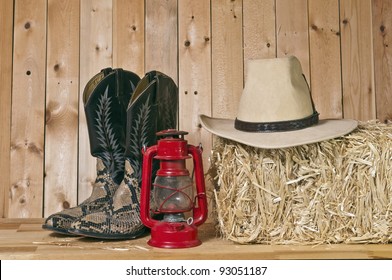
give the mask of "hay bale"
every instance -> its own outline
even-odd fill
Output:
[[[392,126],[373,121],[360,124],[356,130],[346,136],[318,143],[289,148],[267,150],[244,145],[217,136],[212,153],[209,174],[214,182],[217,224],[222,237],[240,243],[283,244],[361,243],[389,243],[392,238]]]

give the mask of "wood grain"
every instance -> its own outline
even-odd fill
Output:
[[[276,23],[275,0],[248,0],[243,2],[243,42],[244,70],[246,78],[247,61],[251,59],[273,58],[276,57]]]
[[[78,159],[78,109],[79,69],[78,65],[79,59],[79,20],[80,16],[79,1],[48,0],[48,26],[47,45],[46,116],[45,151],[45,188],[44,217],[77,204],[77,167],[75,163]]]
[[[310,77],[309,39],[308,16],[308,0],[276,0],[276,21],[277,43],[277,56],[280,57],[292,55],[296,56],[300,60],[303,72],[309,84],[311,80]]]
[[[12,82],[12,48],[13,26],[13,0],[6,0],[0,2],[0,32],[1,36],[0,45],[0,132],[0,169],[2,172],[2,176],[0,176],[0,202],[2,206],[0,208],[0,217],[5,217],[8,213],[8,192],[10,184],[10,146],[11,124],[11,96]]]
[[[177,48],[178,35],[177,0],[146,0],[146,15],[145,22],[146,26],[145,43],[145,71],[157,70],[171,77],[178,86],[178,46]]]
[[[112,2],[104,0],[81,0],[80,15],[80,80],[79,111],[79,153],[78,164],[79,168],[78,191],[79,203],[89,197],[91,193],[93,184],[96,177],[96,160],[90,155],[90,147],[82,97],[83,90],[89,79],[91,78],[103,68],[112,67]]]
[[[344,118],[355,118],[361,120],[376,119],[374,76],[373,59],[373,50],[372,46],[373,42],[372,33],[372,0],[366,0],[362,1],[349,0],[340,2],[341,26],[341,45],[342,67],[343,100]]]
[[[219,238],[212,223],[206,223],[198,228],[201,245],[197,247],[185,249],[163,249],[151,247],[146,244],[150,237],[146,236],[135,240],[112,241],[59,235],[41,229],[42,219],[2,219],[0,223],[0,260],[16,260],[20,259],[27,260],[33,259],[44,260],[181,260],[273,260],[283,259],[287,260],[332,259],[392,259],[392,253],[389,244],[362,244],[358,245],[342,244],[336,244],[332,245],[322,244],[315,246],[281,245],[262,245],[258,244],[248,245],[241,245]]]
[[[376,93],[377,119],[386,122],[392,120],[392,53],[391,49],[392,31],[392,5],[391,1],[375,0],[373,2],[373,35],[374,49],[373,47],[374,61],[375,87]]]
[[[242,93],[243,85],[243,54],[242,11],[243,4],[242,0],[218,0],[211,2],[212,26],[212,102],[212,116],[223,118],[230,118],[234,119],[237,113],[239,100]]]
[[[211,43],[210,0],[204,0],[198,1],[186,0],[184,1],[179,1],[178,11],[179,19],[179,81],[179,109],[180,129],[190,133],[186,137],[189,143],[196,146],[202,143],[203,151],[203,165],[205,172],[209,169],[209,158],[212,147],[212,135],[202,128],[199,121],[199,114],[211,115]],[[212,185],[207,180],[206,185],[208,198],[212,199]],[[187,168],[193,171],[193,165],[191,160],[187,160]]]
[[[211,135],[201,128],[198,116],[201,114],[211,115],[211,62],[210,23],[209,19],[210,11],[210,0],[194,1],[189,0],[179,2],[179,90],[180,104],[179,108],[180,130],[189,131],[188,142],[197,145],[202,142],[204,147],[208,152],[212,147],[212,139]],[[204,153],[204,166],[208,168],[208,153]]]
[[[144,1],[134,0],[113,0],[113,68],[122,68],[133,72],[142,77],[144,76],[144,64],[145,60],[144,49],[145,32],[144,17],[145,12]]]
[[[340,49],[339,3],[338,0],[325,1],[323,0],[313,0],[308,2],[309,16],[309,20],[310,58],[310,68],[312,96],[317,110],[320,114],[320,118],[343,118],[342,105],[341,66]]]
[[[46,34],[46,0],[40,0],[32,2],[27,0],[16,0],[15,4],[14,37],[14,53],[12,99],[11,153],[10,174],[11,186],[9,200],[8,217],[42,217],[43,199],[44,155],[45,88]]]

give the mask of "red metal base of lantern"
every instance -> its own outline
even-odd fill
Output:
[[[188,248],[197,246],[202,243],[198,238],[197,230],[196,226],[188,224],[184,222],[178,223],[180,222],[167,223],[169,222],[160,222],[155,225],[151,230],[151,239],[147,242],[151,246],[161,248],[168,248],[172,249],[179,248]]]

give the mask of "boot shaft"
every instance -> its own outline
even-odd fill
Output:
[[[127,110],[126,157],[129,161],[136,177],[139,182],[141,181],[142,151],[143,147],[147,147],[157,144],[157,138],[156,133],[162,130],[178,127],[178,88],[172,79],[168,76],[158,71],[151,71],[146,74],[139,83],[132,96]],[[154,163],[153,174],[157,170],[159,163]]]
[[[124,163],[125,159],[124,155],[126,142],[126,128],[127,116],[126,112],[128,104],[136,87],[140,80],[138,76],[132,72],[121,69],[116,69],[106,68],[92,78],[86,86],[83,95],[84,106],[90,143],[90,149],[92,156],[100,158],[116,183],[120,183],[124,175]]]

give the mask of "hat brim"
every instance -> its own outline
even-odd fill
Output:
[[[283,132],[244,132],[234,128],[234,120],[226,119],[212,118],[205,115],[200,115],[201,125],[208,131],[218,136],[232,140],[240,143],[259,148],[274,149],[292,147],[301,145],[314,143],[340,137],[352,131],[357,127],[358,123],[357,121],[349,119],[333,119],[321,120],[315,125],[303,129]]]

